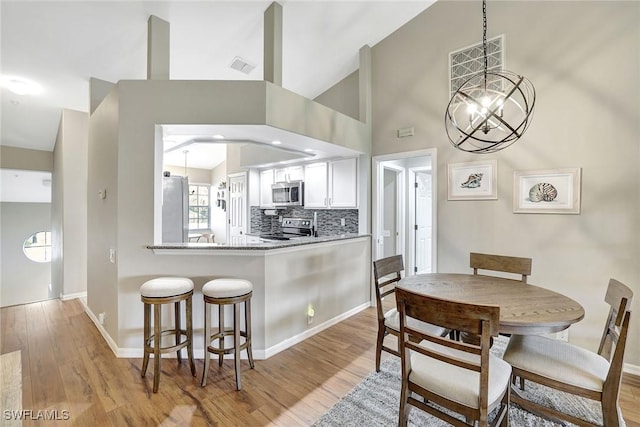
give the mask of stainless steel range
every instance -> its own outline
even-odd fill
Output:
[[[283,218],[282,223],[282,232],[278,233],[262,234],[259,237],[264,240],[288,240],[303,237],[307,237],[312,236],[313,224],[313,220],[301,218]]]

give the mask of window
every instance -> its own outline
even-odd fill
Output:
[[[209,221],[210,217],[210,185],[205,185],[193,184],[189,186],[189,230],[200,230],[209,229],[210,225]]]
[[[35,233],[27,238],[23,244],[23,252],[30,260],[42,263],[51,262],[51,232],[47,231],[41,231]]]

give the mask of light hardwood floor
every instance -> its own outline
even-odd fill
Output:
[[[197,376],[192,378],[186,361],[179,367],[175,359],[163,359],[159,393],[151,393],[153,376],[150,370],[144,380],[140,376],[142,359],[116,359],[77,300],[64,302],[53,300],[44,302],[1,309],[0,354],[21,350],[22,359],[23,411],[55,410],[61,419],[67,410],[71,419],[45,422],[27,421],[22,425],[135,426],[198,426],[202,425],[227,426],[306,426],[311,424],[373,370],[376,327],[375,309],[370,308],[307,340],[266,360],[256,361],[255,369],[250,370],[245,359],[242,364],[242,391],[236,392],[232,361],[226,361],[221,369],[215,362],[211,364],[207,385],[204,389],[199,386],[203,365],[201,360],[196,360]],[[620,403],[628,427],[640,427],[640,377],[624,377]],[[385,353],[382,358],[393,357]]]

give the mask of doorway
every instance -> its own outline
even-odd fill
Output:
[[[437,245],[436,232],[436,149],[431,149],[373,157],[373,232],[374,236],[372,252],[373,260],[397,254],[403,255],[405,267],[405,275],[434,272],[436,268]]]

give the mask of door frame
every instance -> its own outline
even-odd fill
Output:
[[[432,271],[437,273],[437,202],[438,196],[437,187],[437,149],[433,148],[427,149],[404,152],[382,155],[372,157],[372,254],[372,260],[379,259],[382,255],[380,254],[382,245],[383,213],[383,207],[381,202],[384,198],[383,166],[388,166],[382,163],[396,160],[404,160],[416,157],[431,156],[432,184],[432,211],[433,215],[431,252],[432,262]],[[405,260],[405,274],[410,273],[413,264],[413,260]],[[404,226],[402,229],[403,255],[406,249],[406,231]],[[403,194],[404,206],[404,213],[409,207],[407,197]],[[403,193],[407,192],[406,184],[405,189]],[[412,264],[407,266],[407,261]]]

